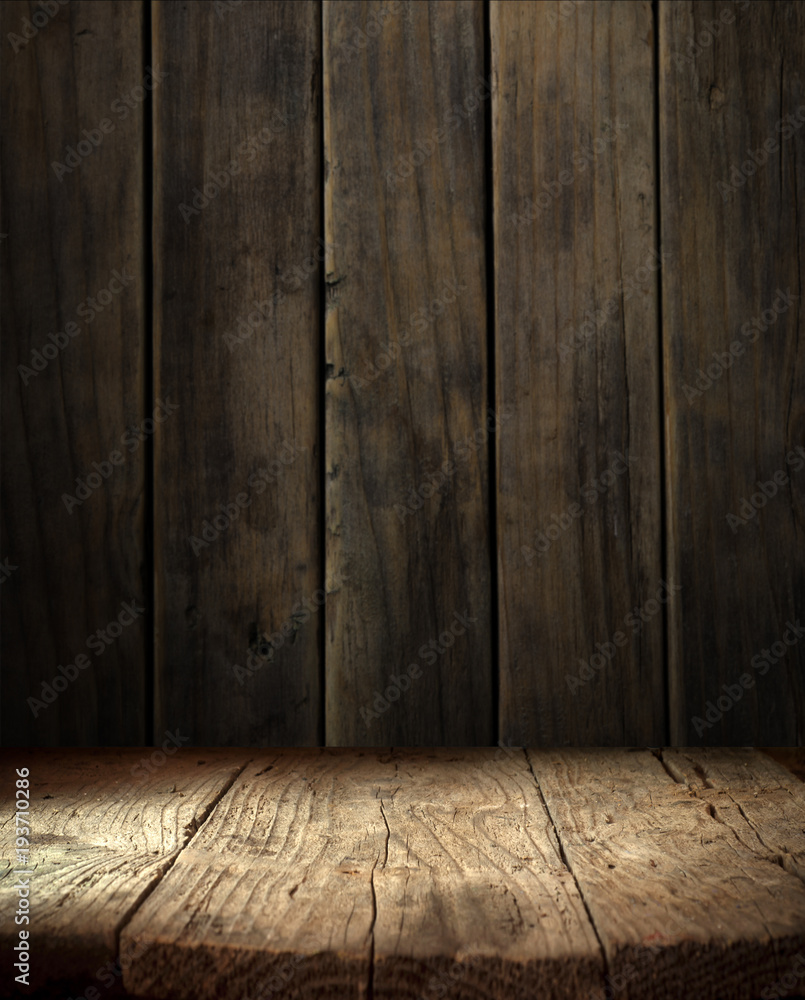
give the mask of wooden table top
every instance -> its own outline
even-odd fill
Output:
[[[531,750],[501,747],[464,749],[353,749],[255,750],[180,748],[172,754],[147,749],[2,751],[6,775],[23,766],[30,770],[30,875],[18,876],[11,782],[4,783],[0,936],[4,950],[18,942],[16,879],[30,878],[31,985],[70,984],[71,996],[109,997],[120,984],[134,997],[265,1000],[275,996],[337,998],[600,998],[764,998],[805,994],[805,784],[769,755],[756,750]],[[7,974],[0,988],[15,986]]]

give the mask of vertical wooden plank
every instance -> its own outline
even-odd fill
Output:
[[[326,556],[328,588],[334,590],[327,607],[327,742],[333,744],[487,744],[492,742],[488,469],[487,397],[484,214],[484,113],[489,91],[484,79],[483,10],[480,1],[416,3],[324,3],[325,224],[334,259],[329,271],[326,325]]]
[[[155,4],[154,56],[171,76],[155,111],[155,395],[180,407],[156,431],[155,506],[157,622],[157,731],[181,723],[196,743],[235,745],[316,743],[320,721],[318,637],[320,625],[319,508],[317,441],[320,347],[321,217],[320,4],[304,2]]]
[[[514,414],[502,428],[497,452],[500,637],[500,727],[504,742],[551,744],[625,744],[661,741],[664,734],[662,584],[657,278],[660,262],[655,221],[653,18],[650,3],[603,2],[584,4],[491,3],[497,406]]]
[[[11,2],[2,5],[2,117],[5,124],[2,151],[2,385],[3,455],[1,535],[4,687],[2,727],[5,744],[141,744],[144,740],[144,650],[152,627],[144,583],[144,445],[129,433],[144,420],[143,141],[143,6],[134,2],[76,2],[66,6]],[[121,604],[137,607],[128,615]]]
[[[805,89],[801,78],[805,55],[805,7],[794,3],[661,3],[660,72],[662,212],[663,239],[676,263],[663,274],[663,327],[667,431],[669,575],[683,589],[669,619],[672,740],[675,744],[801,743],[805,713],[805,565],[802,558],[805,542],[805,352],[801,306],[803,224],[799,207],[805,200]]]

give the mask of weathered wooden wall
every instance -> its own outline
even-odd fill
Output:
[[[510,743],[636,744],[650,741],[663,730],[664,653],[662,615],[633,628],[628,616],[661,588],[661,463],[657,293],[659,262],[656,196],[653,21],[650,3],[583,3],[567,17],[554,4],[492,4],[491,51],[495,89],[493,146],[497,403],[513,416],[501,429],[498,451],[498,547],[500,608],[501,736]],[[575,58],[579,50],[593,53],[592,59]]]
[[[80,1],[56,9],[55,16],[41,15],[39,5],[16,1],[2,5],[2,122],[2,357],[2,614],[3,742],[60,745],[136,743],[145,741],[148,649],[153,633],[153,609],[150,605],[150,551],[145,539],[147,439],[142,425],[152,406],[146,396],[146,267],[151,267],[145,243],[145,108],[131,92],[143,83],[144,7],[130,0],[115,4]]]
[[[327,741],[335,744],[472,745],[493,743],[489,487],[487,435],[485,203],[485,106],[483,4],[476,0],[396,4],[351,1],[325,4],[325,237],[333,246],[333,272],[328,277],[326,336],[326,584],[333,592],[326,613]],[[408,686],[391,710],[374,704],[401,674]],[[378,40],[356,50],[355,42],[377,23]]]
[[[319,589],[319,483],[320,291],[324,264],[316,259],[321,231],[321,69],[320,6],[316,3],[246,3],[231,9],[210,3],[168,3],[153,4],[153,59],[168,76],[154,100],[154,352],[155,394],[179,406],[156,432],[154,497],[156,572],[156,734],[181,725],[194,740],[213,745],[318,743],[320,736],[319,634],[323,617],[295,609]]]
[[[663,4],[660,13],[660,164],[663,240],[676,264],[663,271],[663,361],[666,393],[667,537],[669,579],[682,589],[669,610],[671,739],[676,743],[752,742],[801,743],[805,734],[805,447],[805,348],[801,302],[805,229],[801,209],[805,192],[805,4],[775,3]],[[690,47],[686,40],[718,36],[711,43]]]
[[[801,307],[805,137],[805,5],[793,2],[518,2],[108,2],[38,5],[14,1],[2,6],[3,479],[0,536],[5,744],[143,744],[177,730],[196,745],[445,745],[802,744],[805,727],[805,380]]]

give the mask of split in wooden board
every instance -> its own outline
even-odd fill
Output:
[[[571,997],[596,987],[603,974],[600,952],[572,876],[567,872],[523,755],[483,750],[390,752],[331,750],[266,754],[250,765],[174,868],[154,905],[143,908],[123,935],[123,955],[134,949],[141,957],[127,975],[127,988],[135,993],[161,990],[172,997],[254,997],[281,989],[293,996],[413,997],[458,974],[455,995],[530,997],[536,984],[556,983],[544,996]]]
[[[750,750],[528,750],[500,748],[393,750],[328,748],[301,750],[184,750],[152,769],[136,768],[144,750],[24,752],[32,777],[32,862],[36,904],[33,951],[50,979],[97,984],[97,969],[119,957],[125,988],[137,997],[266,1000],[270,997],[509,997],[587,998],[613,992],[625,1000],[675,998],[755,998],[769,994],[805,953],[805,784],[763,754]],[[5,869],[0,880],[0,939],[10,946],[16,936],[12,808],[1,828]]]
[[[755,832],[765,827],[765,803],[761,792],[755,814],[742,817],[737,809],[731,823],[723,823],[708,798],[680,779],[679,769],[664,764],[648,751],[543,751],[527,752],[568,863],[578,883],[606,955],[608,974],[627,981],[626,997],[652,999],[686,996],[752,1000],[789,969],[805,946],[805,887],[800,879],[783,869],[760,843]],[[715,774],[731,773],[733,795],[748,798],[766,765],[759,753],[749,751],[756,768],[743,774],[733,765],[732,751],[714,751],[707,770]]]
[[[426,750],[389,752],[328,749],[264,753],[250,764],[121,936],[122,955],[138,954],[125,977],[128,990],[145,995],[159,987],[170,998],[298,996],[391,997],[509,997],[585,997],[616,985],[623,998],[756,997],[790,969],[805,945],[805,886],[790,868],[782,868],[763,845],[763,794],[755,813],[723,823],[707,798],[647,750],[583,751]],[[732,794],[746,797],[768,763],[754,752],[750,771],[733,775]],[[719,774],[715,755],[707,773]]]
[[[177,752],[159,765],[150,762],[154,750],[128,749],[3,751],[4,774],[14,775],[17,767],[27,767],[30,793],[30,863],[17,864],[14,799],[4,794],[0,836],[0,945],[6,955],[19,940],[20,925],[15,924],[18,896],[15,885],[19,878],[29,878],[31,963],[38,986],[43,978],[99,984],[95,973],[108,962],[117,960],[119,931],[174,861],[248,760],[248,751],[194,749]],[[14,985],[9,975],[0,986],[0,992]],[[33,872],[28,876],[15,874],[22,868]],[[143,758],[150,759],[147,768],[139,763]],[[4,792],[13,786],[4,782]]]

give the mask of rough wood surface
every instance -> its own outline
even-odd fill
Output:
[[[148,899],[121,936],[121,956],[140,955],[123,979],[127,989],[137,994],[161,990],[165,997],[205,1000],[212,997],[253,998],[272,990],[313,997],[364,997],[371,967],[371,932],[375,911],[372,874],[385,855],[387,832],[378,796],[392,792],[395,769],[390,757],[362,751],[312,750],[266,752],[255,758],[178,861],[159,895]]]
[[[255,997],[282,989],[294,996],[414,997],[443,994],[448,985],[455,998],[486,996],[570,998],[586,994],[602,981],[601,953],[575,884],[561,861],[556,841],[522,751],[446,750],[420,751],[288,751],[265,755],[250,765],[123,934],[123,956],[134,949],[141,955],[124,982],[133,993],[161,990],[169,997]]]
[[[655,199],[653,17],[649,2],[582,4],[491,2],[493,121],[496,407],[514,414],[501,430],[497,451],[500,636],[500,734],[506,743],[598,745],[664,741],[662,608],[655,596],[661,590],[661,467],[657,303],[658,241]]]
[[[6,956],[16,942],[19,928],[14,921],[18,897],[14,884],[19,877],[30,878],[32,986],[43,987],[46,980],[72,979],[95,984],[101,993],[106,984],[95,977],[98,969],[117,958],[119,930],[151,891],[248,760],[248,752],[180,749],[173,743],[170,757],[149,748],[59,751],[58,756],[44,751],[4,751],[3,817],[0,821],[0,943]],[[28,767],[30,774],[30,864],[18,865],[15,850],[16,831],[14,801],[9,792],[16,767]],[[14,874],[18,868],[33,871],[29,877]]]
[[[322,626],[319,553],[319,447],[321,229],[320,7],[306,0],[295,3],[155,3],[153,28],[155,59],[171,75],[155,101],[155,392],[180,406],[157,431],[155,464],[155,537],[157,621],[156,732],[180,724],[196,742],[230,745],[310,744],[320,740],[319,630]]]
[[[748,825],[756,836],[749,841],[755,849],[764,850],[787,871],[805,881],[805,784],[782,766],[753,749],[714,749],[663,750],[663,761],[675,779],[683,781],[702,798],[712,805],[716,818],[732,827],[740,840]]]
[[[799,3],[660,3],[659,51],[662,238],[675,263],[663,271],[663,330],[667,441],[667,544],[670,580],[684,588],[669,610],[671,744],[801,744],[805,703],[805,642],[802,635],[785,645],[790,623],[802,620],[805,585],[805,458],[795,452],[805,439],[805,343],[801,302],[805,148],[802,126],[805,121],[805,6]],[[779,652],[764,664],[763,651],[777,643]]]
[[[128,107],[119,100],[143,83],[142,46],[143,5],[135,2],[75,2],[46,8],[20,1],[2,4],[2,189],[2,401],[3,457],[0,557],[2,572],[3,743],[14,745],[139,744],[145,740],[145,655],[150,607],[109,644],[89,647],[87,641],[117,618],[125,601],[144,607],[144,445],[129,433],[143,423],[144,413],[143,160],[143,104]],[[58,698],[44,703],[42,685],[56,679]],[[74,666],[77,655],[90,660],[82,670]],[[78,676],[67,684],[59,666]],[[123,463],[110,465],[110,453],[117,453]]]
[[[389,832],[386,856],[374,875],[377,915],[374,930],[373,997],[390,999],[447,996],[460,1000],[482,997],[531,998],[586,998],[603,980],[603,957],[575,882],[562,861],[559,847],[522,750],[480,749],[395,751],[394,792],[381,803]]]
[[[487,421],[496,426],[487,409],[484,147],[487,88],[483,78],[483,7],[477,0],[409,4],[341,2],[324,4],[325,213],[327,240],[335,246],[327,277],[326,356],[326,541],[327,580],[326,685],[327,742],[331,744],[487,744],[493,741]]]
[[[710,803],[673,779],[658,760],[647,750],[552,751],[529,751],[529,758],[563,850],[563,856],[575,878],[606,954],[608,975],[629,1000],[669,1000],[683,996],[752,1000],[789,969],[805,945],[805,895],[802,882],[770,859],[765,849],[754,850],[752,828],[746,820],[741,835],[713,814]],[[719,756],[714,751],[712,770],[720,771]],[[764,766],[757,753],[752,760],[760,770]]]
[[[802,783],[757,751],[540,750],[443,748],[432,750],[323,749],[255,751],[182,749],[165,760],[141,750],[3,753],[7,773],[22,763],[31,768],[32,881],[36,903],[33,949],[44,997],[60,983],[83,995],[87,983],[107,985],[99,970],[115,965],[129,994],[163,1000],[267,1000],[278,995],[305,998],[556,998],[623,996],[624,1000],[667,1000],[689,995],[706,1000],[755,1000],[785,988],[805,949],[805,883],[802,878]],[[16,933],[12,801],[6,793],[6,818],[0,828],[0,938],[6,951]]]

